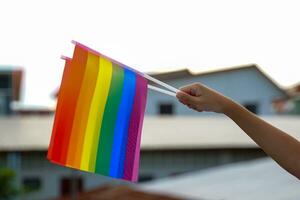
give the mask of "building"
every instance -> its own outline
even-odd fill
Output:
[[[153,117],[147,116],[144,123],[141,149],[140,172],[140,181],[152,180],[165,177],[178,175],[197,170],[205,169],[231,163],[250,160],[266,156],[262,150],[232,122],[228,119],[224,117],[216,117],[204,116],[200,117],[186,116]],[[66,195],[74,191],[81,192],[93,189],[108,183],[114,185],[131,185],[128,182],[117,180],[102,176],[83,172],[56,165],[49,162],[46,158],[46,153],[50,138],[53,116],[16,116],[7,118],[0,118],[1,135],[0,146],[0,167],[7,166],[14,169],[18,175],[17,184],[31,190],[31,192],[21,198],[30,200],[56,198],[62,195]],[[286,131],[298,139],[300,139],[300,118],[295,116],[290,118],[289,116],[283,117],[270,116],[263,118],[272,124]]]
[[[225,95],[230,97],[239,103],[243,105],[248,109],[253,112],[260,115],[273,115],[278,113],[273,107],[273,102],[279,99],[288,100],[289,94],[255,64],[250,64],[248,65],[239,66],[201,73],[193,73],[187,69],[162,73],[150,73],[149,75],[175,87],[178,88],[185,85],[197,82],[202,83],[220,92]],[[200,114],[191,110],[181,106],[181,105],[175,98],[159,93],[155,91],[149,90],[146,111],[146,115],[198,115]],[[55,91],[53,96],[57,99],[59,91]],[[202,113],[199,115],[207,115],[207,113]],[[150,82],[150,84],[156,85],[155,84]]]
[[[287,98],[279,98],[274,100],[273,102],[273,106],[277,113],[280,114],[281,114],[300,115],[300,83],[298,83],[286,89],[288,96]]]
[[[54,113],[54,109],[50,106],[29,106],[22,104],[21,99],[22,85],[24,77],[24,72],[20,67],[10,66],[0,66],[0,116],[7,116],[12,114],[17,115],[49,115]]]
[[[22,78],[23,74],[22,70],[17,67],[5,66],[0,66],[0,116],[3,115],[7,115],[12,114],[12,102],[15,101],[19,101],[20,99],[20,94]]]
[[[193,172],[173,177],[169,177],[149,182],[141,185],[141,188],[147,191],[176,195],[185,199],[205,199],[209,200],[213,199],[232,200],[263,200],[267,199],[274,200],[280,200],[284,199],[297,200],[300,196],[300,183],[297,178],[289,174],[271,159],[269,158],[264,158],[251,161],[231,164],[225,166],[221,166],[205,170]]]
[[[222,115],[210,116],[193,112],[178,103],[176,99],[153,91],[149,91],[142,139],[139,182],[142,182],[182,174],[193,171],[205,169],[231,163],[250,160],[267,156],[264,152],[233,123]],[[82,192],[95,188],[107,183],[114,185],[131,185],[127,182],[116,180],[102,176],[78,171],[52,164],[46,158],[46,153],[50,139],[53,117],[51,110],[31,109],[14,108],[15,115],[7,117],[0,117],[0,167],[11,167],[17,172],[17,186],[28,188],[31,192],[21,198],[30,200],[54,198]],[[233,68],[206,73],[194,74],[186,70],[160,74],[153,74],[153,76],[167,83],[176,87],[195,82],[201,82],[229,96],[242,104],[252,112],[264,115],[264,119],[290,133],[300,140],[299,118],[286,116],[278,118],[272,108],[272,100],[278,98],[284,98],[288,95],[255,65],[241,67]]]
[[[134,187],[122,186],[104,186],[97,188],[90,191],[79,193],[76,199],[79,200],[121,200],[125,199],[130,200],[158,200],[156,199],[163,200],[183,200],[182,198],[178,198],[171,195],[162,195],[162,194],[146,192],[142,190],[140,190]],[[68,195],[66,196],[55,199],[56,200],[70,200],[75,199]]]
[[[286,101],[286,103],[288,110],[289,114],[300,115],[300,83],[294,85],[288,89],[288,93],[290,97],[289,100]]]
[[[156,74],[152,74],[152,76],[173,86],[179,88],[184,85],[190,84],[196,82],[202,83],[216,90],[240,103],[253,112],[260,115],[272,115],[276,113],[272,107],[272,103],[274,99],[283,98],[287,98],[287,93],[273,80],[266,74],[255,64],[248,65],[201,73],[193,73],[186,69],[178,71]],[[151,115],[167,114],[176,115],[198,115],[200,114],[181,106],[177,100],[169,96],[158,93],[154,91],[149,91],[148,97],[146,114]]]

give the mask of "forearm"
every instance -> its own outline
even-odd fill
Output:
[[[226,105],[223,112],[229,117],[250,137],[270,156],[280,165],[296,177],[300,178],[300,142],[295,139],[282,131],[276,128],[269,124],[250,112],[246,109],[238,104],[230,100],[227,100]]]
[[[285,169],[300,179],[300,142],[282,131],[274,127],[261,119],[230,99],[215,91],[199,83],[195,83],[181,88],[181,92],[177,92],[176,96],[179,100],[182,103],[190,108],[200,112],[205,111],[211,111],[225,114],[229,117],[250,137],[270,156]]]

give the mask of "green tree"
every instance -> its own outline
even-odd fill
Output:
[[[0,169],[0,200],[7,200],[11,199],[17,195],[17,190],[14,184],[15,176],[15,172],[12,170],[7,168],[4,168]]]

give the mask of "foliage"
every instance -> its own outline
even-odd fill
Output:
[[[1,169],[0,170],[0,200],[8,200],[16,196],[17,194],[17,190],[15,184],[14,186],[15,176],[15,172],[12,170],[7,168],[3,168]]]

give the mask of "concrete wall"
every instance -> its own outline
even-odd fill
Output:
[[[196,82],[200,82],[216,90],[242,104],[252,103],[256,103],[258,106],[258,114],[263,115],[271,115],[275,112],[272,110],[271,103],[273,99],[285,95],[279,90],[269,81],[255,68],[243,68],[245,69],[236,70],[228,72],[222,73],[216,73],[198,76],[198,77],[183,78],[169,81],[164,81],[167,83],[177,88],[189,84]],[[158,108],[160,103],[172,103],[174,108],[175,114],[179,115],[199,115],[199,113],[193,111],[181,105],[175,98],[152,91],[149,90],[146,110],[146,114],[150,115],[154,115],[158,114],[159,110]]]
[[[243,149],[207,149],[191,150],[167,150],[147,151],[143,151],[142,154],[140,164],[140,178],[146,177],[155,179],[167,176],[179,174],[187,172],[209,168],[231,163],[250,160],[258,158],[265,157],[266,155],[261,149],[255,148],[248,148]]]
[[[174,175],[190,171],[199,170],[207,168],[235,162],[249,160],[265,156],[265,155],[261,149],[252,148],[254,149],[229,149],[177,150],[142,151],[140,165],[140,178],[145,180],[158,178],[166,176]],[[33,200],[39,200],[56,198],[61,195],[61,181],[63,178],[80,177],[83,181],[83,190],[89,190],[95,188],[107,183],[117,185],[132,184],[128,182],[117,180],[103,176],[79,171],[53,164],[46,160],[46,152],[24,152],[20,154],[11,152],[5,155],[10,156],[11,154],[13,159],[20,158],[19,162],[18,160],[13,161],[19,163],[17,167],[18,176],[17,180],[19,181],[18,185],[22,185],[22,181],[26,178],[38,178],[41,182],[41,186],[39,190],[24,195],[16,199]]]
[[[81,172],[67,168],[58,166],[56,165],[50,164],[46,167],[42,168],[37,167],[35,168],[29,168],[22,170],[20,179],[31,177],[39,177],[42,183],[41,189],[37,191],[33,192],[27,194],[22,196],[22,199],[27,200],[36,200],[56,198],[61,195],[61,180],[64,178],[78,177],[83,179],[83,190],[89,190],[96,187],[108,182],[109,180],[105,177],[97,175]]]
[[[12,168],[17,174],[16,181],[16,185],[21,188],[23,185],[22,183],[24,179],[33,178],[37,178],[41,181],[41,186],[39,190],[28,193],[23,194],[19,197],[14,200],[22,199],[23,200],[36,200],[51,199],[56,198],[61,196],[61,182],[63,178],[68,178],[77,177],[82,179],[83,183],[83,189],[84,191],[93,189],[105,184],[110,184],[114,185],[123,184],[128,184],[128,182],[120,181],[103,176],[95,174],[74,170],[51,163],[46,159],[46,152],[11,152],[0,154],[0,161],[8,160],[6,163],[2,162],[0,166]]]

